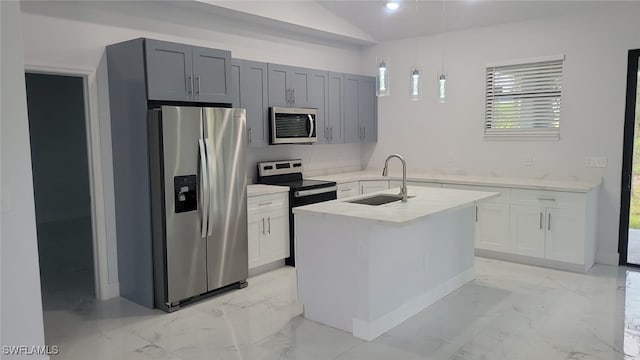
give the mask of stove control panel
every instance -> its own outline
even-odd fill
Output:
[[[302,159],[295,159],[293,160],[272,161],[266,162],[258,162],[258,171],[259,177],[269,176],[276,175],[301,173],[303,172]]]

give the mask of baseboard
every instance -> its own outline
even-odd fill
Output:
[[[119,282],[115,282],[117,283],[112,283],[106,284],[103,286],[101,288],[100,300],[106,300],[120,296],[120,289]]]
[[[438,301],[449,294],[473,280],[475,276],[475,270],[471,268],[442,283],[434,288],[413,298],[400,307],[372,321],[366,321],[359,319],[353,319],[353,336],[363,339],[367,341],[371,341],[391,329]]]
[[[286,260],[282,259],[274,262],[258,266],[254,268],[250,268],[249,271],[249,277],[251,277],[280,268],[285,266],[285,261]]]
[[[523,264],[549,268],[566,271],[584,273],[589,270],[585,264],[577,264],[528,256],[516,254],[506,253],[490,250],[480,249],[476,248],[475,251],[476,256]]]
[[[596,252],[596,257],[595,262],[598,264],[611,265],[618,266],[619,264],[619,253],[601,252]]]

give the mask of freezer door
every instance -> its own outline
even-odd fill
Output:
[[[203,108],[203,121],[208,155],[210,191],[209,232],[207,240],[207,260],[208,290],[213,290],[236,282],[245,280],[248,276],[247,201],[246,189],[247,185],[246,146],[246,118],[244,109]]]
[[[206,227],[201,218],[205,211],[203,197],[207,193],[202,191],[202,183],[201,175],[205,173],[201,165],[207,162],[200,157],[204,149],[203,133],[202,108],[194,107],[180,107],[162,106],[162,146],[164,194],[165,244],[166,301],[171,303],[207,292],[206,265]]]

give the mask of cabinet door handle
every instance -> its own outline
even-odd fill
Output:
[[[537,198],[537,200],[542,201],[556,201],[556,199],[554,198]]]
[[[539,220],[540,218],[539,222],[540,222],[539,228],[541,229],[543,228],[542,224],[543,218],[543,214],[544,213],[540,212],[540,216]]]
[[[288,106],[291,102],[290,97],[290,89],[287,88],[285,94],[285,100]]]
[[[252,129],[250,128],[248,128],[248,143],[251,143],[252,141]]]
[[[291,89],[292,99],[292,105],[295,104],[295,89]]]
[[[271,232],[270,229],[271,231],[271,224],[270,217],[268,217],[268,234],[272,233]]]
[[[266,219],[262,218],[262,233],[264,236],[265,232],[265,220]]]
[[[258,206],[263,206],[270,205],[273,203],[271,202],[266,202],[264,203],[259,203]]]
[[[192,94],[193,90],[193,80],[191,75],[188,75],[187,80],[187,90],[189,94]]]
[[[478,208],[476,205],[475,210],[475,221],[477,224],[478,220]]]
[[[366,139],[366,127],[363,127],[363,137],[361,138]]]
[[[333,127],[330,127],[330,140],[333,140]]]
[[[547,226],[548,224],[548,230],[552,229],[551,228],[551,213],[548,213],[548,221]]]
[[[196,76],[195,78],[196,84],[196,95],[199,95],[200,93],[200,76]]]

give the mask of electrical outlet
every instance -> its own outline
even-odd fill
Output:
[[[588,156],[584,158],[585,166],[585,167],[590,168],[606,168],[607,166],[607,157],[601,156],[596,157],[592,156]]]
[[[525,159],[524,164],[526,166],[532,166],[534,162],[534,158],[531,156],[529,156]]]

